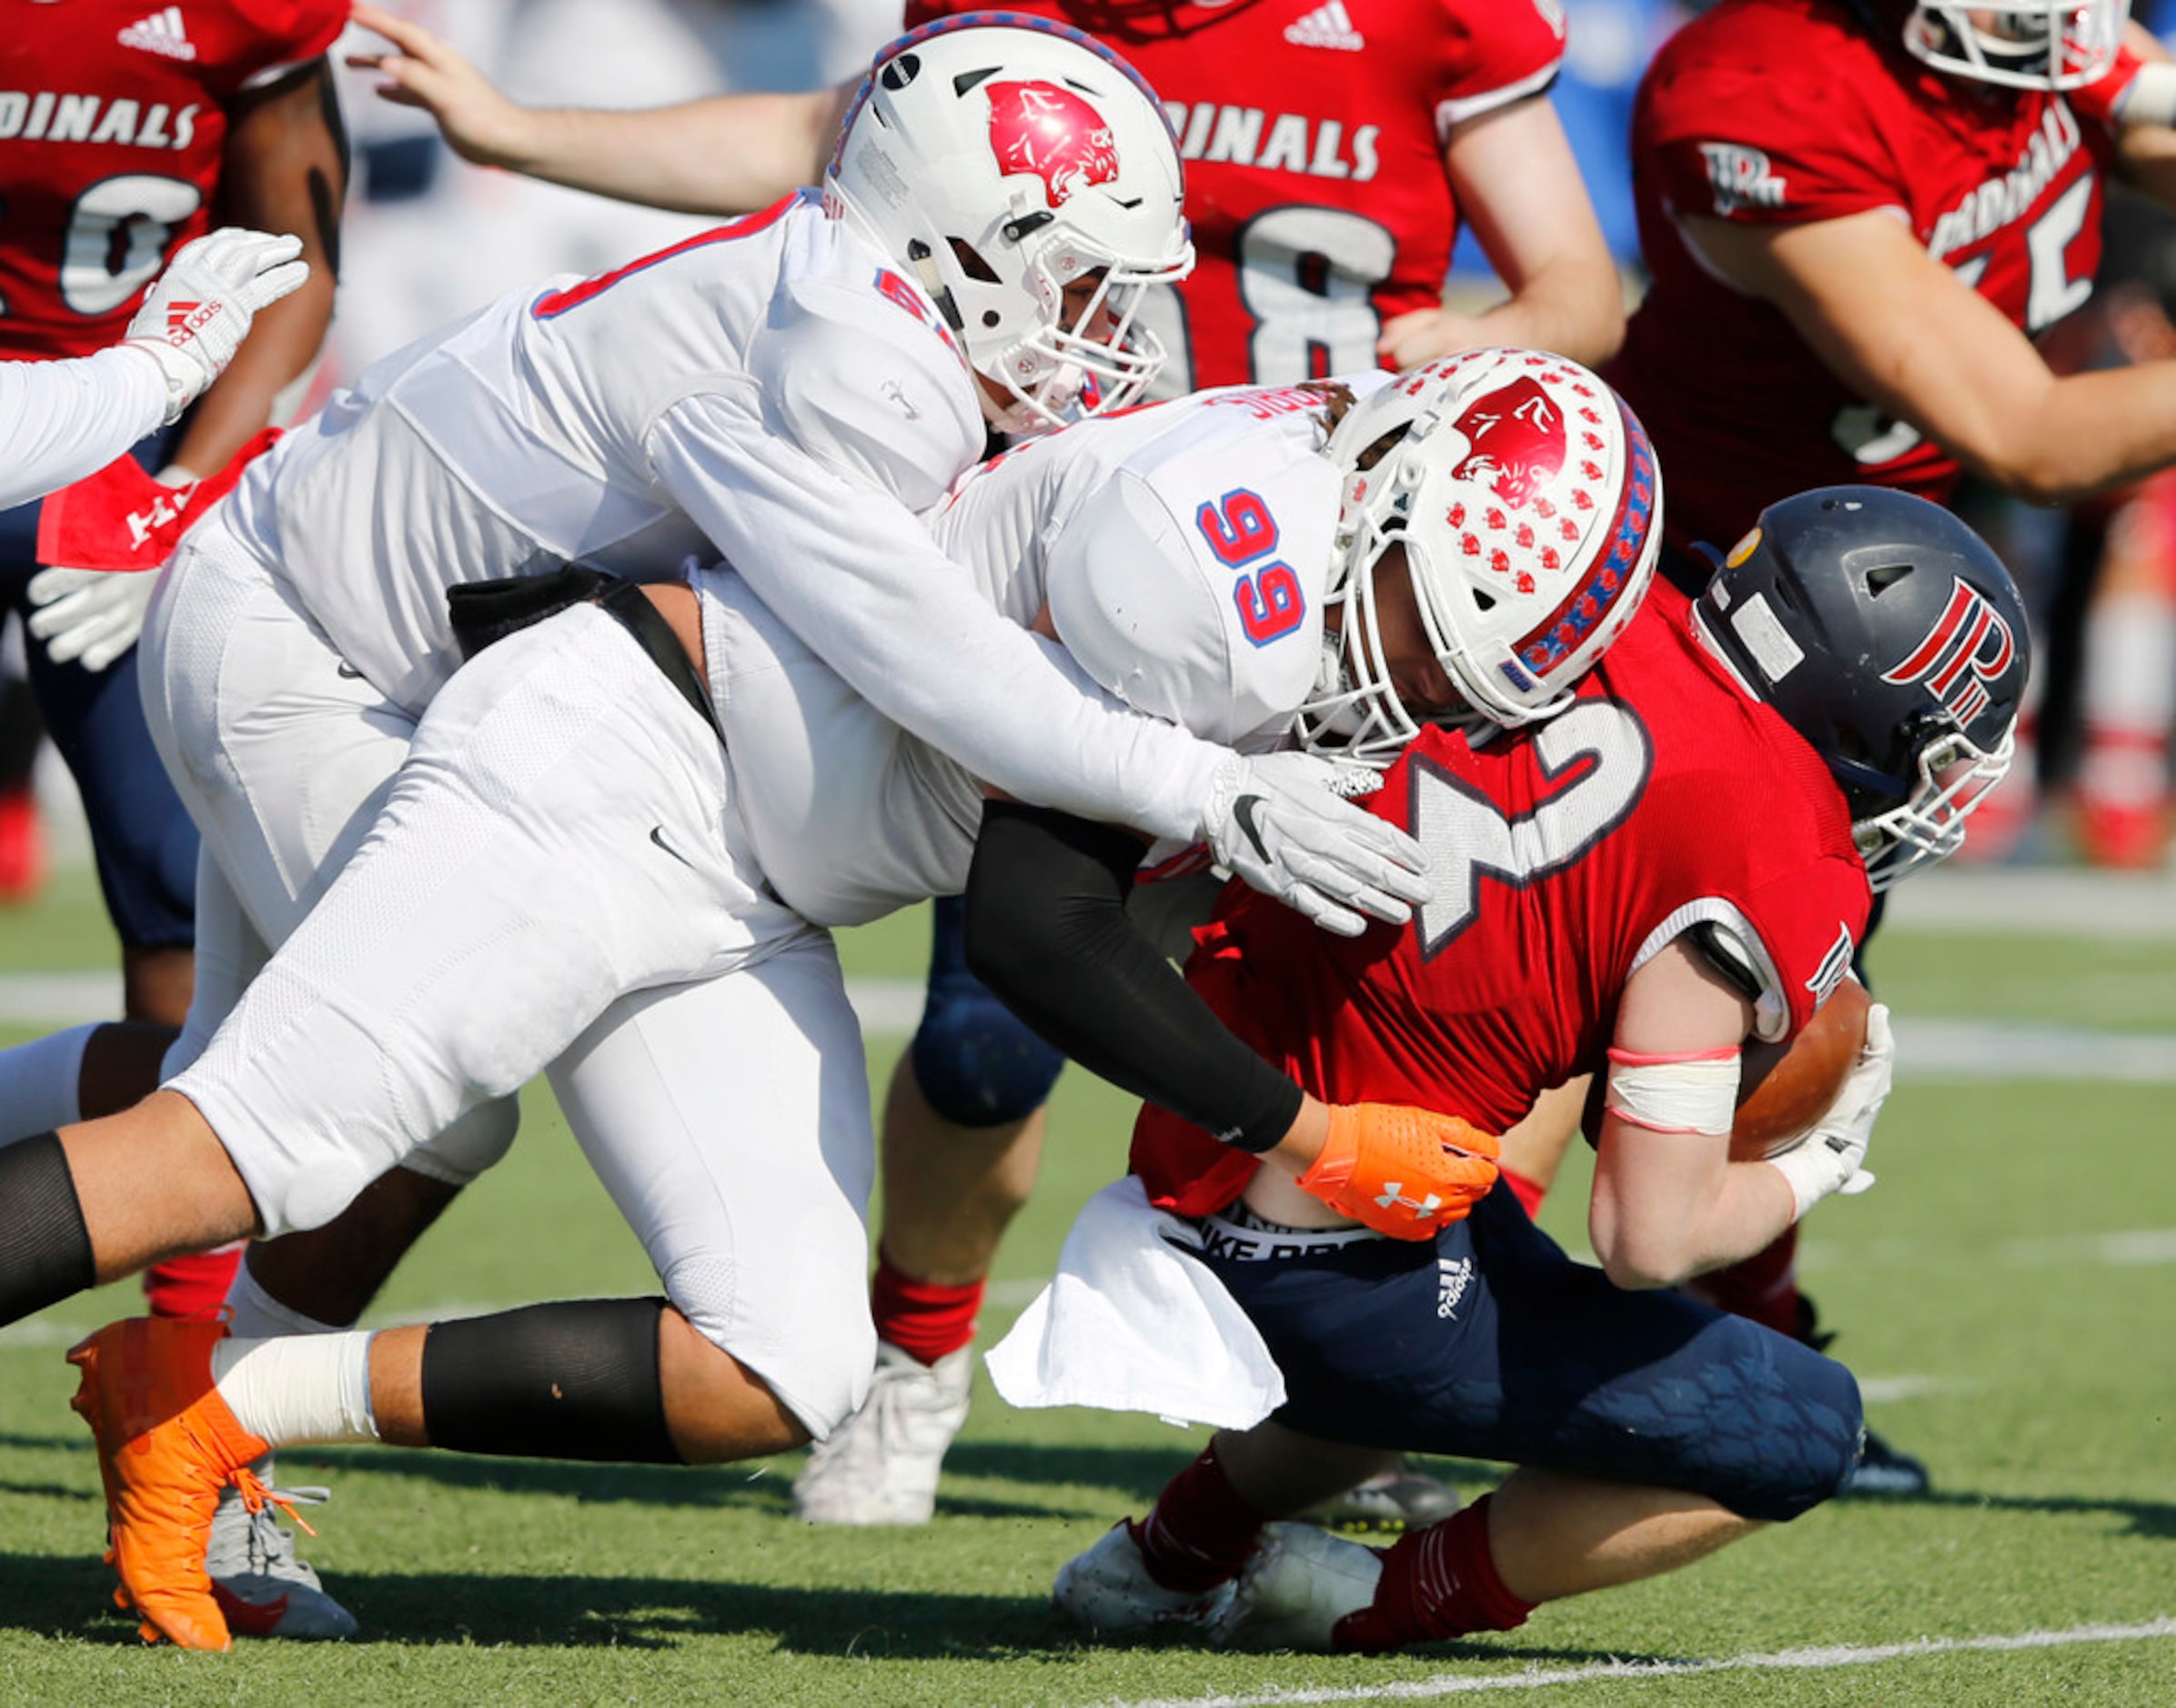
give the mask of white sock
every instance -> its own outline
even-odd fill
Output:
[[[7,1144],[81,1120],[80,1078],[83,1057],[89,1039],[100,1023],[94,1022],[72,1028],[0,1052],[0,1109],[6,1111],[5,1130],[0,1130],[0,1144]]]
[[[254,1280],[247,1258],[237,1269],[226,1300],[230,1339],[251,1340],[290,1335],[313,1335],[335,1333],[351,1325],[328,1323],[311,1318],[274,1298]]]
[[[237,1341],[230,1336],[214,1344],[211,1356],[216,1388],[242,1427],[274,1447],[304,1442],[372,1442],[379,1439],[370,1408],[368,1373],[369,1331]]]

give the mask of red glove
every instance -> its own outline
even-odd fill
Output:
[[[1464,1218],[1497,1181],[1498,1140],[1457,1119],[1415,1107],[1374,1103],[1329,1106],[1329,1135],[1320,1154],[1295,1184],[1336,1211],[1391,1237],[1415,1241],[1431,1238],[1439,1229]]]
[[[161,568],[184,532],[237,484],[249,461],[267,449],[280,436],[278,429],[267,429],[250,441],[219,472],[187,485],[166,486],[125,455],[100,471],[47,496],[40,513],[36,551],[39,563],[111,572],[154,572]]]

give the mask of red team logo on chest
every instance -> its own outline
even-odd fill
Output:
[[[1008,82],[991,85],[990,145],[1003,174],[1029,173],[1042,178],[1051,207],[1062,206],[1077,190],[1116,181],[1120,163],[1112,129],[1092,105],[1078,95],[1048,82]]]
[[[1967,726],[1990,704],[1990,684],[1998,680],[2014,661],[2016,642],[2006,621],[1980,593],[1961,581],[1956,582],[1945,609],[1925,638],[1908,658],[1883,675],[1883,681],[1899,686],[1921,680],[1955,716],[1961,726]]]
[[[1559,409],[1536,380],[1523,377],[1470,404],[1453,426],[1469,440],[1469,452],[1452,472],[1452,478],[1486,484],[1499,499],[1516,508],[1525,505],[1563,469],[1567,457],[1567,428]]]

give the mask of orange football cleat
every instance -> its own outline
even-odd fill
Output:
[[[214,1387],[209,1349],[227,1332],[223,1321],[129,1319],[107,1326],[70,1350],[67,1359],[84,1372],[73,1405],[95,1432],[106,1496],[111,1545],[106,1557],[121,1577],[116,1603],[143,1615],[141,1633],[146,1643],[166,1638],[184,1649],[225,1650],[232,1645],[227,1623],[214,1597],[204,1562],[210,1525],[223,1488],[233,1482],[254,1511],[262,1505],[267,1492],[247,1467],[267,1451],[267,1443],[241,1427]]]

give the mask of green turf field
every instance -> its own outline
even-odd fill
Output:
[[[1576,1703],[2176,1703],[2176,1089],[2167,1076],[2124,1079],[2059,1039],[2057,1078],[1964,1078],[2022,1061],[2034,1025],[2156,1034],[2165,1068],[2176,1023],[2176,938],[1938,935],[1899,929],[1879,944],[1875,970],[1911,1052],[1913,1016],[2001,1021],[2010,1031],[1961,1030],[1965,1063],[1900,1083],[1873,1155],[1880,1190],[1816,1213],[1804,1251],[1808,1283],[1867,1389],[1874,1424],[1931,1462],[1939,1491],[1925,1501],[1833,1505],[1669,1579],[1544,1610],[1516,1637],[1392,1659],[1228,1658],[1180,1641],[1108,1649],[1077,1643],[1046,1609],[1055,1566],[1148,1497],[1202,1441],[1149,1419],[1011,1412],[985,1392],[950,1462],[935,1524],[919,1532],[815,1532],[784,1516],[795,1458],[711,1471],[620,1470],[353,1449],[286,1454],[284,1479],[337,1488],[308,1554],[364,1623],[367,1641],[329,1650],[257,1644],[220,1657],[145,1650],[106,1602],[98,1487],[60,1353],[76,1334],[133,1307],[122,1288],[0,1333],[0,1703],[719,1702],[811,1704],[1399,1702],[1471,1693]],[[381,1319],[650,1287],[640,1256],[541,1096],[509,1162],[448,1215],[382,1300]],[[1050,1262],[1073,1205],[1118,1169],[1129,1110],[1117,1095],[1074,1073],[1062,1086],[1043,1190],[1005,1249],[982,1333],[1000,1333]],[[0,917],[0,976],[105,965],[101,929],[86,879],[69,873],[35,910]],[[849,967],[861,974],[917,975],[922,928],[914,917],[855,937]],[[1561,1239],[1579,1241],[1582,1182],[1566,1181],[1544,1218]],[[1468,1489],[1486,1485],[1493,1467],[1441,1466]],[[875,1038],[871,1055],[884,1074],[901,1040]]]

